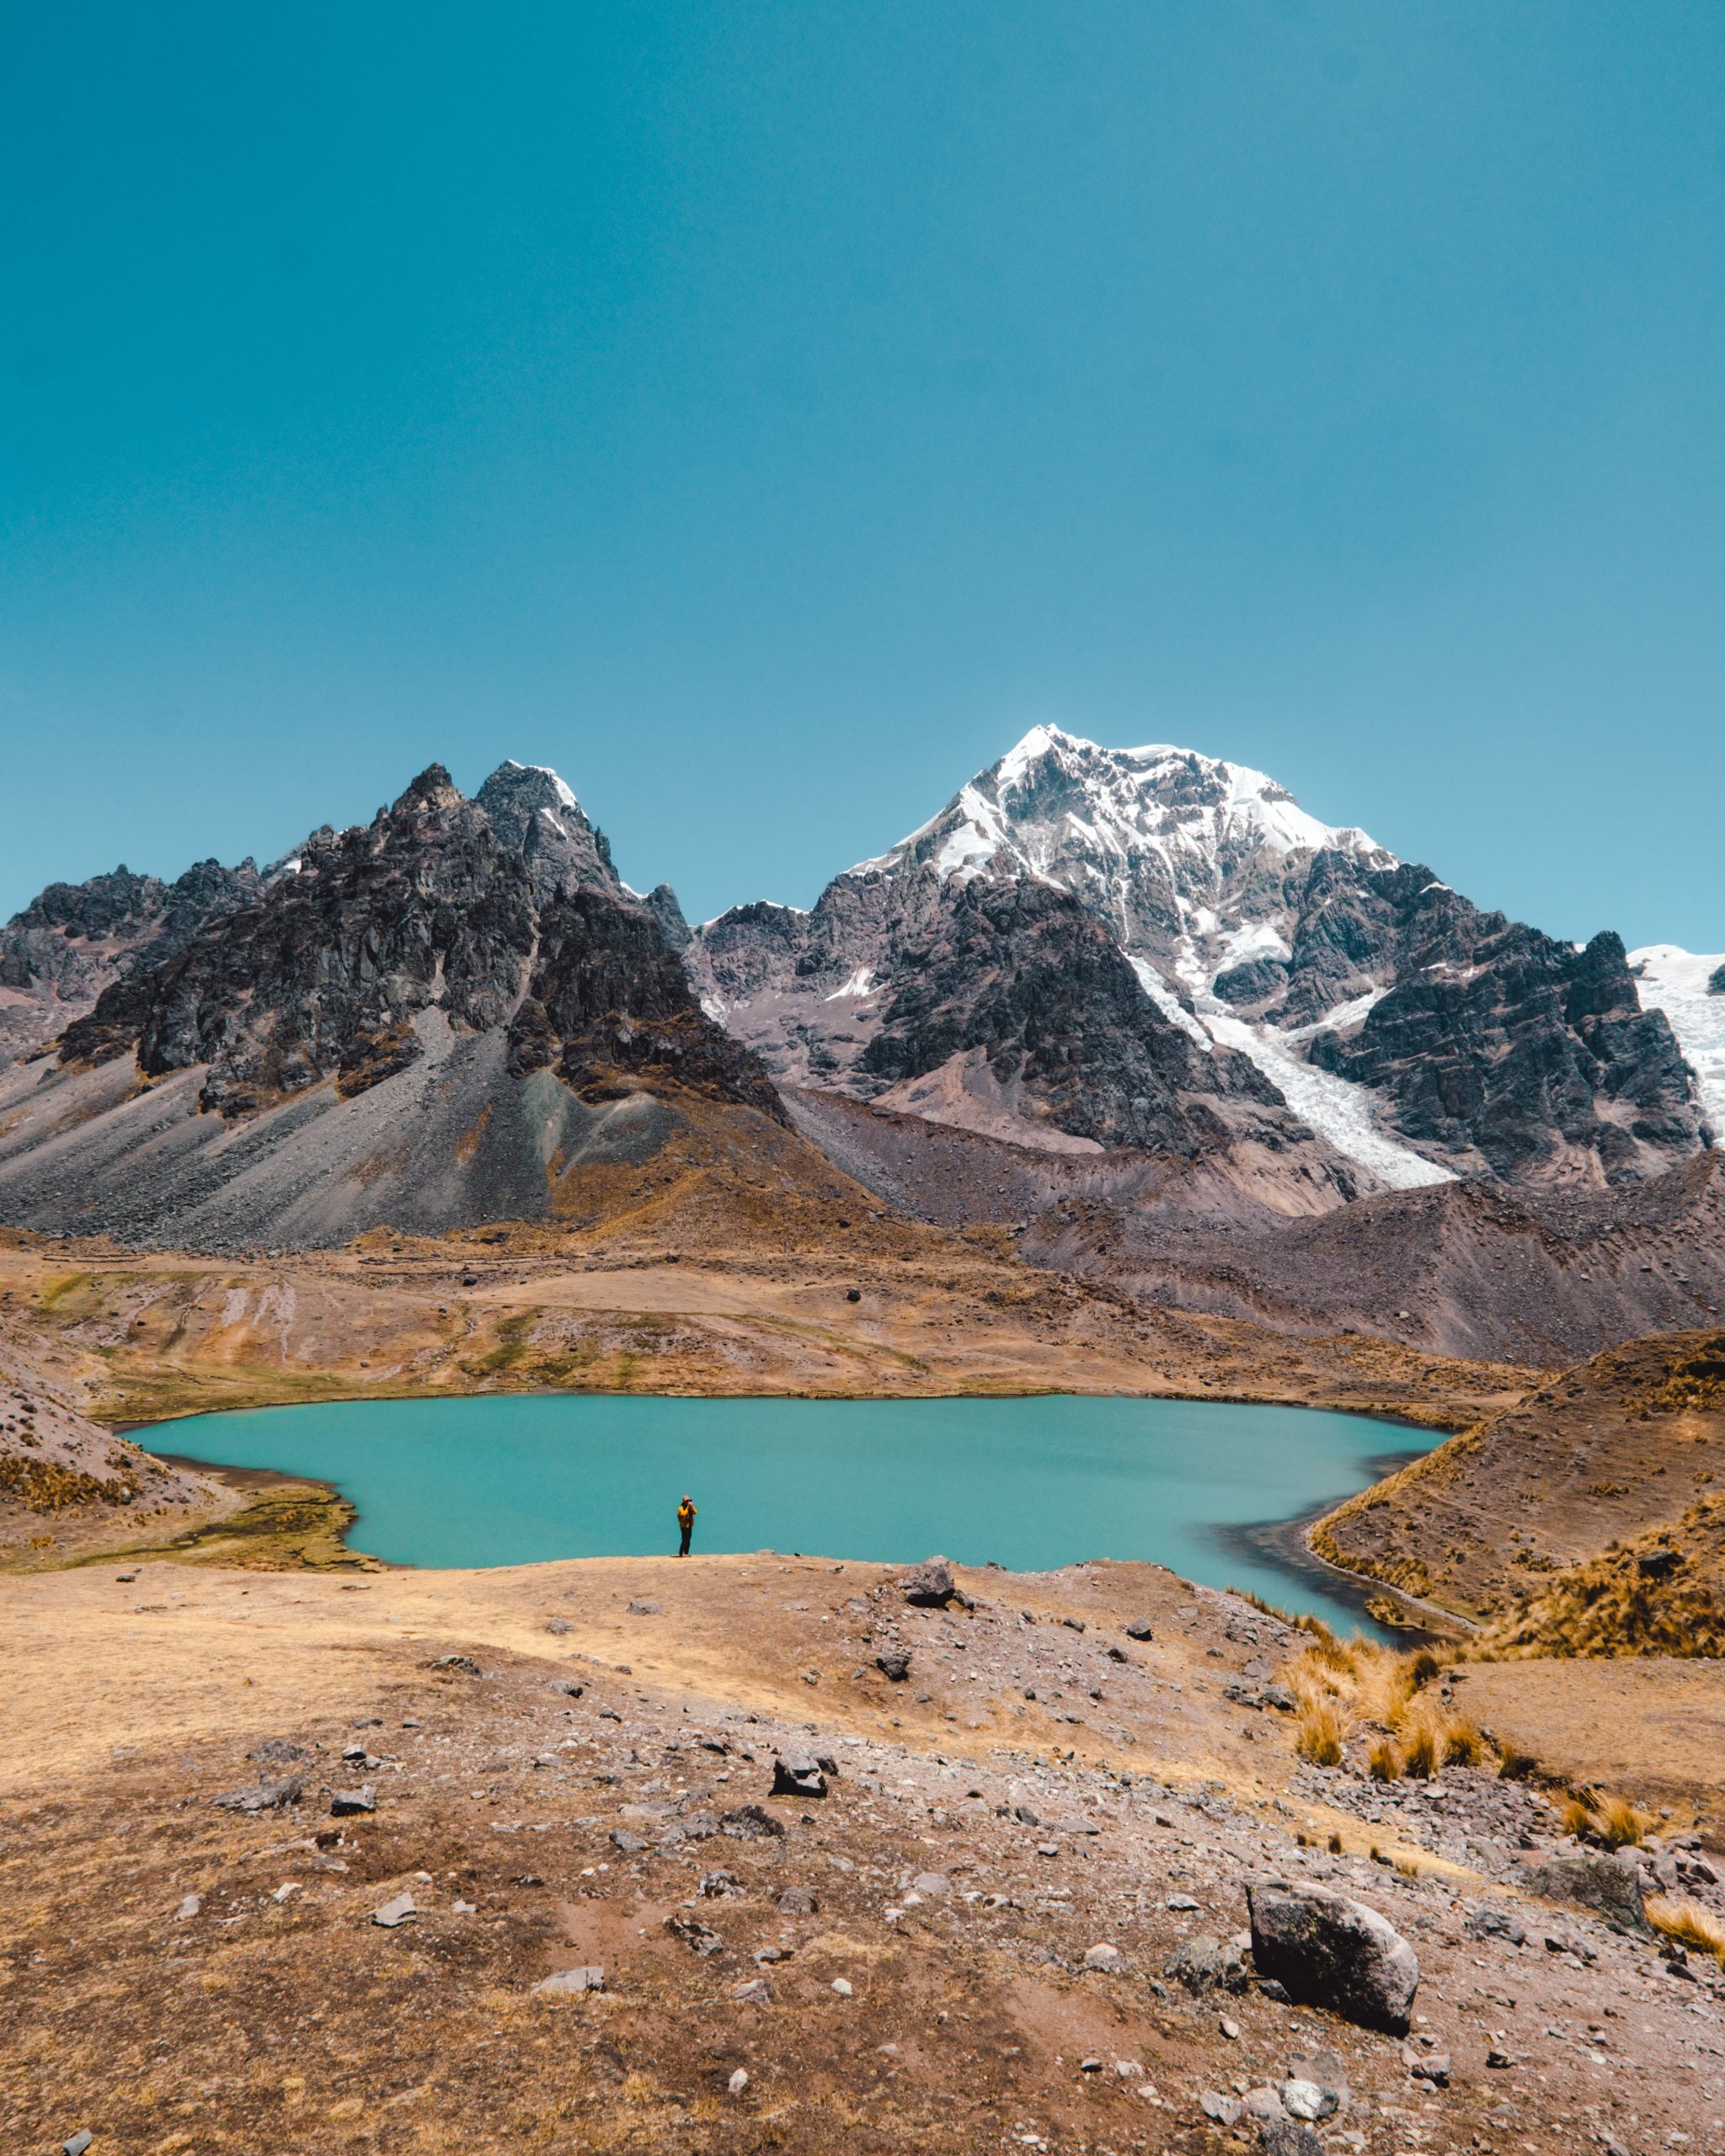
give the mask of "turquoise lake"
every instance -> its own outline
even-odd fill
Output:
[[[334,1484],[357,1508],[352,1545],[393,1563],[435,1567],[500,1566],[558,1558],[675,1551],[676,1502],[686,1489],[698,1506],[695,1551],[776,1550],[900,1563],[938,1552],[967,1564],[1042,1571],[1092,1556],[1150,1560],[1210,1584],[1245,1588],[1346,1627],[1366,1624],[1348,1588],[1262,1531],[1348,1496],[1431,1441],[1421,1432],[1326,1411],[1210,1402],[1071,1396],[879,1401],[498,1396],[295,1406],[210,1415],[157,1427],[145,1439],[181,1459],[291,1473]]]

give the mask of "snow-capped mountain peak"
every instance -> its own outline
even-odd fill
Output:
[[[1277,921],[1288,910],[1281,888],[1290,869],[1328,850],[1370,867],[1394,867],[1396,858],[1356,827],[1332,827],[1311,815],[1266,773],[1168,744],[1111,750],[1049,725],[1039,725],[962,789],[936,818],[852,874],[896,874],[929,864],[943,878],[1018,874],[1075,889],[1112,925],[1124,949],[1172,968],[1184,939],[1196,937],[1219,968],[1248,955],[1228,939],[1278,942]]]

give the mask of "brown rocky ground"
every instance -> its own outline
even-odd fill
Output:
[[[1563,1844],[1542,1796],[1472,1768],[1391,1789],[1295,1758],[1289,1717],[1253,1700],[1300,1641],[1272,1615],[1142,1566],[1089,1566],[1046,1577],[964,1574],[974,1610],[912,1610],[880,1567],[757,1556],[338,1578],[174,1567],[87,1567],[0,1582],[8,1713],[0,1831],[7,1924],[0,2087],[9,2147],[45,2149],[85,2126],[104,2152],[622,2150],[1226,2150],[1254,2128],[1215,2124],[1199,2103],[1276,2087],[1295,2063],[1345,2096],[1321,2138],[1348,2152],[1714,2145],[1725,2103],[1719,1977],[1702,1958],[1675,1974],[1651,1944],[1528,1895],[1524,1863]],[[1238,1931],[1251,1879],[1324,1879],[1381,1908],[1417,1948],[1423,1976],[1406,2044],[1258,1993],[1193,1994],[1163,1972],[1182,1935]],[[841,1769],[820,1800],[769,1796],[775,1752],[826,1751]],[[1679,1812],[1652,1858],[1717,1903]],[[299,1799],[253,1815],[220,1807],[223,1794],[296,1778]],[[600,1965],[603,1990],[550,1995],[535,1988],[555,1971]],[[332,1793],[374,1789],[373,1815],[332,1818]],[[911,1655],[909,1679],[890,1684],[873,1662],[893,1646]],[[1410,2071],[1438,2054],[1451,2061],[1446,2088]],[[405,1893],[415,1913],[387,1928],[373,1914]],[[753,1804],[780,1830],[736,1833]]]
[[[1475,1620],[1493,1620],[1503,1643],[1561,1652],[1639,1652],[1644,1647],[1716,1653],[1725,1648],[1725,1526],[1716,1497],[1725,1475],[1725,1335],[1715,1331],[1628,1342],[1539,1385],[1515,1405],[1458,1436],[1327,1516],[1311,1538],[1321,1556]]]

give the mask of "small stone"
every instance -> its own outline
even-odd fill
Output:
[[[1124,1628],[1125,1636],[1138,1641],[1147,1641],[1154,1638],[1153,1629],[1148,1622],[1142,1620],[1135,1620],[1128,1622]]]
[[[270,1810],[286,1808],[297,1802],[304,1790],[304,1778],[295,1774],[276,1783],[261,1781],[256,1785],[226,1792],[211,1800],[213,1806],[250,1814]]]
[[[386,1928],[395,1928],[414,1919],[419,1913],[410,1894],[404,1892],[395,1897],[371,1913],[372,1924]]]
[[[1507,2069],[1514,2066],[1514,2062],[1511,2055],[1495,2046],[1487,2050],[1485,2062],[1487,2068],[1493,2069]]]
[[[681,1940],[696,1954],[705,1956],[723,1951],[724,1942],[720,1935],[692,1917],[681,1912],[676,1912],[664,1919],[664,1929],[671,1936]]]
[[[1280,2102],[1290,2117],[1311,2122],[1329,2116],[1338,2108],[1338,2094],[1304,2078],[1292,2078],[1280,2088]]]
[[[609,1837],[611,1845],[622,1854],[633,1854],[644,1851],[649,1845],[644,1838],[627,1829],[619,1828],[611,1831]]]
[[[1205,2116],[1226,2127],[1231,2127],[1237,2123],[1243,2112],[1243,2106],[1238,2100],[1215,2091],[1205,2091],[1199,2097],[1199,2105]]]
[[[727,1870],[717,1869],[702,1873],[698,1882],[698,1892],[703,1898],[720,1898],[735,1895],[739,1891],[735,1878]]]
[[[841,1977],[832,1980],[831,1988],[836,1994],[842,1998],[851,1998],[853,1994],[853,1987],[847,1979]]]
[[[640,1599],[631,1599],[628,1605],[628,1614],[633,1615],[655,1615],[662,1614],[661,1606],[655,1603]]]
[[[1086,1969],[1109,1973],[1119,1973],[1124,1967],[1124,1957],[1118,1946],[1110,1943],[1098,1943],[1087,1949],[1083,1957],[1083,1966]]]
[[[748,1981],[734,1988],[730,1996],[738,2003],[763,2005],[772,2002],[776,1995],[772,1983],[766,1978],[761,1977]]]
[[[600,1966],[579,1966],[550,1974],[533,1987],[536,1993],[554,1994],[581,1993],[604,1990],[604,1968]]]
[[[452,1653],[435,1657],[429,1666],[435,1671],[444,1671],[478,1678],[483,1674],[479,1663],[472,1657],[458,1653]]]
[[[547,1634],[560,1636],[567,1635],[572,1629],[569,1620],[560,1615],[556,1615],[547,1620],[544,1629]]]
[[[926,1872],[916,1876],[913,1881],[914,1892],[924,1898],[937,1897],[951,1892],[951,1881],[948,1876],[938,1872]]]
[[[1047,1858],[1057,1857],[1060,1854],[1059,1844],[1053,1843],[1044,1843],[1037,1845],[1037,1854],[1040,1856]]]
[[[1103,2062],[1097,2057],[1091,2056],[1081,2059],[1080,2063],[1080,2072],[1084,2073],[1098,2074],[1102,2072]]]
[[[1231,2041],[1237,2040],[1242,2033],[1239,2024],[1228,2016],[1221,2016],[1219,2020],[1219,2029],[1223,2036]]]
[[[809,1916],[818,1913],[819,1899],[813,1892],[805,1888],[789,1888],[781,1894],[777,1903],[778,1913],[788,1916]]]
[[[930,1558],[912,1569],[899,1583],[906,1602],[915,1607],[945,1607],[959,1597],[948,1561],[939,1556]]]
[[[1260,2143],[1268,2156],[1323,2156],[1323,2145],[1320,2137],[1310,2127],[1283,2116],[1263,2119],[1259,2125]]]
[[[772,1796],[793,1796],[805,1798],[824,1798],[827,1793],[827,1781],[817,1760],[807,1755],[793,1754],[775,1758]]]
[[[1434,2052],[1429,2055],[1417,2058],[1412,2063],[1410,2070],[1413,2079],[1427,2082],[1436,2087],[1446,2088],[1450,2084],[1451,2061],[1450,2054]]]
[[[1199,1910],[1201,1904],[1194,1897],[1182,1894],[1170,1897],[1165,1905],[1170,1912],[1194,1912]]]
[[[782,1823],[757,1805],[749,1804],[721,1815],[720,1824],[722,1833],[737,1838],[756,1839],[782,1836],[785,1831]]]
[[[90,2148],[93,2139],[93,2132],[86,2127],[77,2131],[61,2143],[62,2156],[84,2156],[84,2153]]]
[[[748,2085],[750,2078],[746,2069],[739,2067],[731,2073],[727,2085],[729,2093],[734,2096],[741,2095]]]
[[[184,1897],[176,1912],[176,1921],[188,1921],[196,1917],[200,1913],[202,1906],[202,1897],[196,1894],[190,1894]]]
[[[911,1657],[907,1651],[890,1647],[876,1657],[875,1666],[892,1683],[902,1683],[907,1679],[911,1667]]]
[[[330,1807],[330,1815],[336,1817],[374,1814],[377,1807],[376,1791],[371,1785],[366,1785],[357,1790],[339,1792],[333,1795]]]

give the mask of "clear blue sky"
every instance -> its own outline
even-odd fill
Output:
[[[471,787],[505,755],[558,765],[605,828],[629,881],[673,880],[692,915],[760,894],[807,903],[830,873],[891,842],[1038,719],[1116,743],[1172,739],[1270,769],[1306,803],[1550,930],[1725,947],[1725,10],[1684,0],[1303,5],[1296,0],[888,0],[244,7],[93,3],[10,11],[0,65],[0,914],[52,877],[279,851],[318,822],[362,819],[434,756]]]

